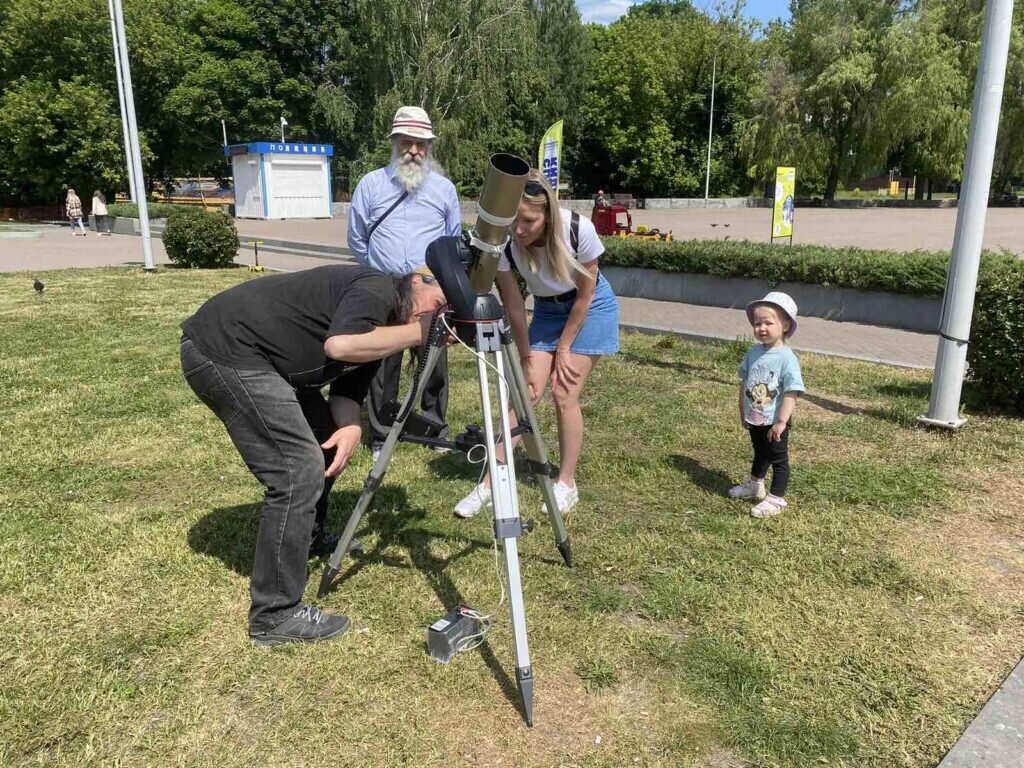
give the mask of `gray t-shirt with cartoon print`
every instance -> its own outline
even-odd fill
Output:
[[[774,424],[778,402],[787,392],[805,392],[798,359],[791,349],[784,347],[768,349],[762,344],[755,344],[745,355],[739,367],[738,373],[743,385],[744,420],[753,427]]]

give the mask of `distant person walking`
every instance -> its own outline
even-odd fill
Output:
[[[83,222],[83,217],[82,204],[74,189],[70,188],[67,190],[66,205],[66,215],[70,222],[72,236],[76,236],[75,227],[76,222],[80,228],[82,236],[86,236],[86,231]]]
[[[92,213],[96,222],[96,229],[99,234],[105,236],[110,236],[110,222],[105,197],[100,190],[95,190],[92,201]]]

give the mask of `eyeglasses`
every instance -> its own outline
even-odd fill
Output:
[[[525,194],[532,196],[546,195],[543,184],[539,181],[531,180],[526,183],[524,190]]]

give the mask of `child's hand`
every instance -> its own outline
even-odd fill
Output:
[[[776,422],[769,431],[769,438],[770,442],[776,442],[781,441],[782,437],[787,425],[781,422]]]

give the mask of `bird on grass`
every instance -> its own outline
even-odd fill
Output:
[[[37,293],[41,295],[45,288],[45,284],[38,279],[34,279],[33,285],[34,289]]]

